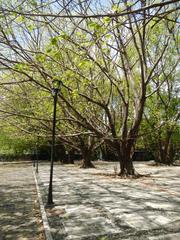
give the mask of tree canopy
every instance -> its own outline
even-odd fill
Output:
[[[179,122],[179,96],[177,92],[179,87],[177,76],[179,72],[178,62],[179,58],[179,43],[178,34],[179,8],[178,1],[166,1],[160,2],[148,0],[134,1],[98,1],[94,0],[84,1],[48,1],[44,2],[36,0],[30,1],[1,1],[0,8],[1,15],[0,24],[0,57],[1,75],[0,90],[2,99],[0,109],[2,119],[7,119],[6,124],[2,120],[1,125],[9,128],[8,132],[13,131],[24,135],[39,136],[48,139],[52,130],[51,118],[53,109],[51,88],[53,79],[60,79],[63,84],[58,98],[57,121],[58,138],[66,145],[84,151],[83,146],[94,144],[89,149],[88,155],[91,155],[95,148],[103,143],[112,148],[119,158],[121,169],[121,174],[135,175],[135,171],[132,162],[132,157],[136,147],[136,143],[145,128],[162,131],[161,125],[172,130],[171,137],[175,133]],[[159,133],[158,136],[164,138],[164,134]],[[147,143],[150,137],[145,136]],[[149,125],[145,126],[145,120]]]

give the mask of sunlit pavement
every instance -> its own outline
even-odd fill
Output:
[[[167,167],[163,166],[157,167],[151,166],[150,163],[135,163],[136,169],[139,173],[146,174],[151,174],[151,176],[137,179],[121,179],[105,175],[113,173],[119,163],[108,163],[100,162],[95,164],[97,169],[81,169],[76,165],[62,165],[56,164],[54,168],[54,180],[53,184],[54,188],[54,198],[55,206],[51,209],[46,209],[51,232],[54,240],[84,240],[135,239],[150,240],[165,239],[180,240],[180,167]],[[46,206],[49,176],[49,163],[39,165],[39,169],[38,180],[41,194],[43,198],[44,205]]]
[[[38,201],[35,183],[31,164],[13,164],[9,163],[7,164],[0,164],[0,240],[37,240],[42,239],[43,234],[39,224],[40,223],[40,219]]]

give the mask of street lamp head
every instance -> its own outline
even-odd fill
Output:
[[[52,88],[57,91],[59,91],[60,90],[62,85],[62,81],[57,79],[54,79],[52,82]]]
[[[57,79],[54,79],[52,82],[52,95],[54,96],[58,94],[59,90],[60,90],[62,85],[62,81]]]

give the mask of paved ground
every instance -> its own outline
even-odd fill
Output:
[[[142,178],[134,180],[114,178],[106,175],[113,173],[117,163],[97,163],[97,169],[81,169],[77,166],[68,166],[56,165],[54,169],[54,200],[56,204],[52,209],[46,209],[51,232],[54,240],[118,240],[122,239],[131,240],[180,240],[180,194],[179,190],[180,182],[180,167],[158,167],[148,166],[143,163],[136,163],[136,169],[141,173],[151,173],[151,177]],[[37,240],[44,239],[40,221],[37,199],[37,194],[31,165],[19,164],[18,165],[12,164],[4,165],[0,164],[0,240]],[[37,177],[41,194],[45,205],[47,201],[47,193],[49,177],[49,164],[41,164]]]
[[[56,165],[54,173],[54,195],[55,207],[51,209],[46,210],[52,233],[54,240],[103,240],[114,239],[118,240],[122,239],[131,240],[154,240],[161,239],[180,240],[180,194],[179,190],[180,182],[180,167],[155,167],[140,163],[136,163],[136,169],[141,173],[152,173],[151,177],[142,178],[134,180],[114,178],[102,174],[105,173],[113,173],[116,163],[98,163],[96,169],[87,170],[78,168],[77,166],[68,166]],[[44,204],[47,202],[47,193],[49,177],[49,165],[41,165],[38,180]]]
[[[23,164],[6,164],[8,165],[1,164],[0,167],[0,240],[37,240],[44,239],[40,221],[39,208],[37,198],[36,188],[33,175],[32,166]]]

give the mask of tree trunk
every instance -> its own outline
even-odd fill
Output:
[[[129,142],[125,142],[121,144],[116,142],[116,149],[117,149],[120,166],[120,171],[118,175],[122,177],[135,176],[136,176],[136,173],[133,164],[132,158],[134,151],[134,142],[131,141],[131,143]]]
[[[67,156],[67,160],[66,163],[69,164],[74,164],[73,154],[72,156],[71,152],[68,152]]]
[[[133,153],[132,155],[132,149],[127,147],[120,150],[121,153],[119,161],[120,161],[120,171],[119,176],[126,177],[131,176],[135,176],[136,174],[135,175],[135,170],[133,164],[132,157]]]
[[[132,159],[134,152],[135,148],[135,144],[136,142],[139,129],[142,118],[144,107],[146,97],[145,99],[145,97],[146,89],[144,85],[142,87],[142,95],[140,100],[137,106],[135,114],[135,119],[131,129],[130,129],[129,133],[124,134],[120,148],[120,171],[119,176],[132,176],[136,177],[137,176],[142,176],[136,172],[134,168]]]
[[[159,152],[158,161],[161,163],[169,165],[173,163],[174,153],[173,148],[173,144],[172,146],[171,139],[172,133],[173,132],[169,131],[166,134],[166,138],[163,142],[160,137],[159,142]]]
[[[95,168],[95,167],[91,161],[91,153],[87,151],[82,153],[83,158],[81,168]]]

